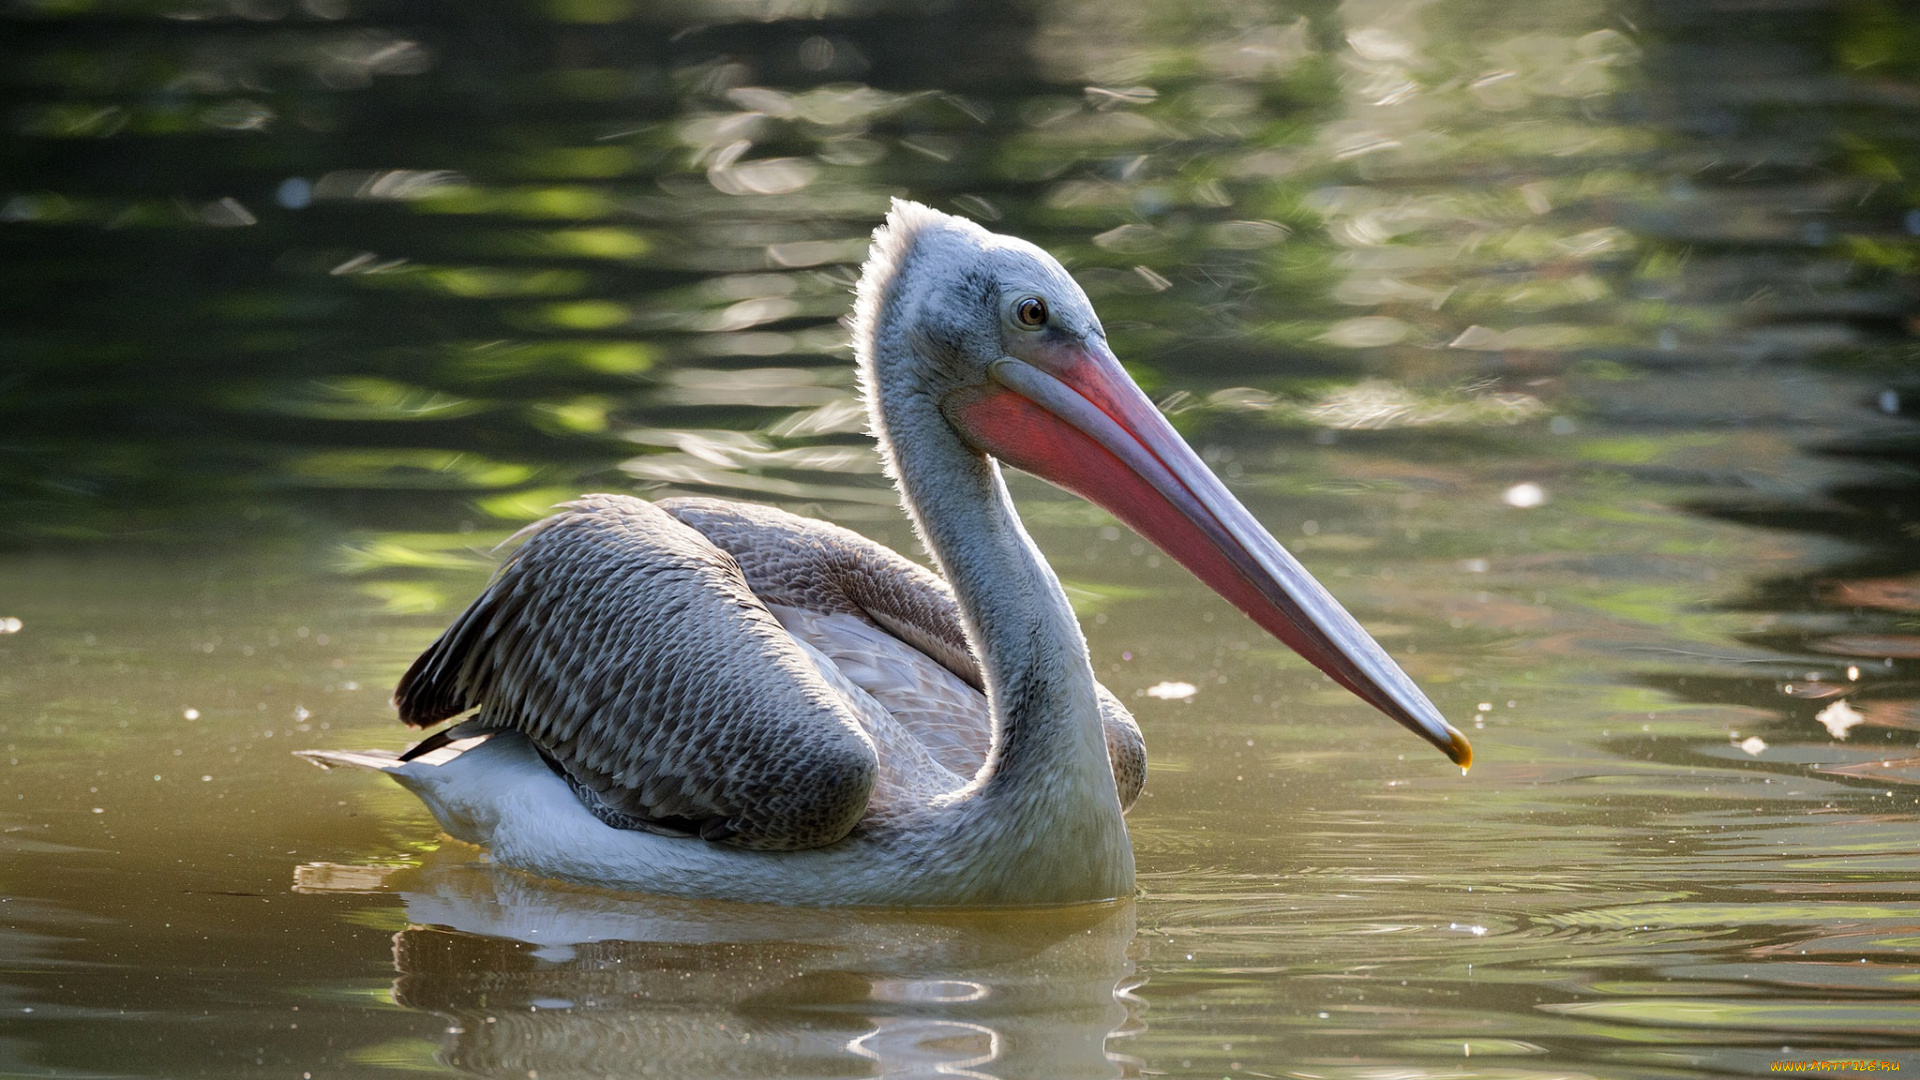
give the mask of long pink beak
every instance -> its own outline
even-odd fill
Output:
[[[1465,769],[1471,763],[1471,747],[1404,672],[1324,588],[1242,506],[1176,432],[1103,346],[1056,350],[1061,363],[1040,366],[1007,356],[991,364],[992,383],[949,393],[942,406],[952,423],[977,449],[1059,485],[1107,509],[1332,678],[1432,744]]]

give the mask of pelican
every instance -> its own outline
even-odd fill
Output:
[[[452,837],[488,847],[495,863],[550,876],[657,894],[812,905],[1022,905],[1095,901],[1132,895],[1135,864],[1123,815],[1145,779],[1144,743],[1130,714],[1095,680],[1085,640],[1060,584],[1016,515],[999,464],[1036,474],[1107,508],[1325,673],[1465,766],[1468,742],[1326,590],[1240,505],[1123,371],[1086,296],[1060,264],[1036,246],[915,203],[896,200],[874,239],[856,291],[852,340],[876,446],[938,574],[846,529],[764,507],[716,500],[587,495],[533,526],[481,596],[412,665],[394,693],[401,720],[419,728],[479,710],[405,753],[304,751],[316,763],[379,769],[417,794]]]

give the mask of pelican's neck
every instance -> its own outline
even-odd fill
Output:
[[[1118,822],[1119,811],[1086,644],[1063,588],[1020,522],[996,463],[968,448],[930,400],[918,394],[888,401],[875,411],[882,445],[908,511],[938,566],[955,591],[970,641],[980,660],[996,735],[975,789],[989,800],[1032,797],[1060,805],[1084,788],[1088,799]]]

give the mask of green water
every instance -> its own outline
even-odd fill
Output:
[[[554,0],[549,5],[67,0],[0,10],[0,621],[0,727],[0,1076],[348,1076],[437,1071],[505,1078],[791,1076],[1526,1078],[1761,1074],[1776,1060],[1920,1063],[1920,356],[1919,21],[1897,4],[1820,2],[889,4]],[[559,885],[490,869],[391,783],[308,768],[292,749],[404,745],[386,696],[405,665],[485,582],[498,541],[582,490],[734,495],[826,517],[913,552],[857,415],[842,317],[859,259],[890,194],[917,198],[1034,240],[1063,257],[1100,308],[1118,354],[1246,503],[1363,621],[1475,743],[1470,776],[1330,684],[1100,512],[1024,477],[1014,493],[1081,612],[1100,676],[1136,709],[1153,764],[1131,822],[1143,887],[1124,905],[1015,913],[828,912],[667,901]]]

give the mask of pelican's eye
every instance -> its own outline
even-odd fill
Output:
[[[1044,301],[1037,297],[1027,297],[1017,301],[1013,308],[1013,315],[1018,324],[1029,329],[1036,329],[1045,325],[1048,318],[1048,310]]]

